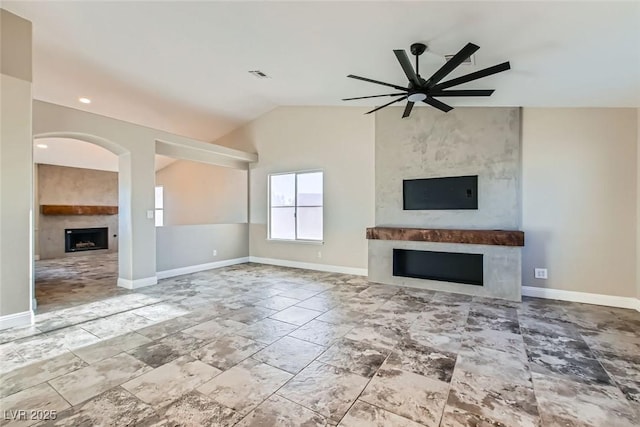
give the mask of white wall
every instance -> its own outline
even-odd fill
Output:
[[[368,109],[348,107],[280,107],[268,113],[214,143],[259,153],[259,162],[251,165],[250,174],[250,255],[257,257],[363,269],[367,267],[367,241],[365,237],[365,228],[374,225],[374,115],[363,115]],[[324,245],[267,241],[267,217],[268,213],[267,178],[269,173],[322,169],[324,174]]]
[[[164,226],[206,224],[246,223],[248,219],[248,171],[183,160],[179,160],[156,172],[156,184],[164,187]]]
[[[523,262],[522,285],[617,296],[632,297],[636,295],[638,180],[638,114],[636,109],[573,109],[525,108],[523,114],[523,228],[526,234]],[[534,267],[548,267],[549,280],[533,279]]]

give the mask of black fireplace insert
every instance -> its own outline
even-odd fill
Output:
[[[65,230],[65,252],[73,252],[108,249],[108,227],[103,227],[99,228],[66,229]]]
[[[397,249],[393,249],[393,275],[406,277],[435,280],[482,286],[483,286],[483,254],[455,253],[412,250]]]

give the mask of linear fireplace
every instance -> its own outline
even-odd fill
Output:
[[[442,252],[400,249],[393,249],[393,275],[407,277],[442,281],[483,286],[483,254]]]
[[[66,229],[65,230],[65,252],[74,252],[94,250],[104,249],[108,249],[108,227],[103,227],[99,228]]]

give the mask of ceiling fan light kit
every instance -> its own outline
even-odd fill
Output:
[[[415,71],[405,50],[393,50],[408,80],[408,85],[405,87],[354,75],[348,75],[347,77],[393,88],[398,92],[386,94],[349,98],[342,99],[343,101],[390,96],[400,96],[390,102],[365,113],[369,114],[401,101],[408,100],[402,118],[409,117],[415,102],[423,102],[446,113],[454,108],[433,97],[441,97],[490,96],[495,90],[480,90],[476,89],[458,90],[444,90],[456,86],[510,69],[510,63],[506,62],[458,77],[441,83],[443,79],[478,50],[479,46],[472,43],[468,43],[432,75],[427,79],[422,78],[419,73],[419,56],[426,52],[427,47],[424,43],[413,43],[410,48],[411,53],[415,56]]]

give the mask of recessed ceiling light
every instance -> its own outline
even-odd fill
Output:
[[[48,145],[41,143],[37,144],[36,145],[37,148],[41,148],[45,149],[48,148]]]
[[[77,100],[80,100],[78,101],[84,104],[90,104],[91,102],[92,101],[88,98],[84,97],[81,97]]]

